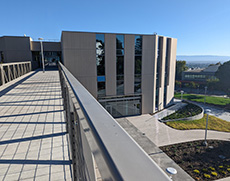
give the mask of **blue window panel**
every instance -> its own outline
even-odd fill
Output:
[[[105,76],[97,76],[97,81],[100,82],[105,82]]]

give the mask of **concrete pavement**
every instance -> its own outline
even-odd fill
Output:
[[[177,130],[169,127],[163,123],[159,122],[158,119],[157,114],[152,116],[148,114],[143,115],[131,117],[126,117],[127,121],[128,120],[137,128],[143,133],[154,143],[158,146],[162,146],[172,144],[190,141],[199,140],[204,139],[205,134],[205,130]],[[207,138],[210,139],[215,139],[226,140],[230,141],[230,133],[225,132],[221,132],[208,130],[208,133]]]

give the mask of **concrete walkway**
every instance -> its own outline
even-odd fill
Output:
[[[61,95],[61,91],[58,72],[57,70],[50,70],[42,74],[42,71],[32,72],[15,81],[9,83],[0,89],[0,162],[0,180],[54,180],[72,180],[71,169],[71,163],[68,150],[65,125]]]
[[[204,103],[194,102],[195,103],[202,107],[203,107],[204,111],[206,109],[210,109],[211,111],[210,115],[214,115],[214,116],[219,118],[230,122],[230,112],[220,108],[219,107],[205,104]]]
[[[126,119],[130,121],[133,125],[146,135],[150,140],[158,146],[162,146],[172,144],[189,141],[198,140],[204,139],[205,134],[205,130],[178,130],[171,128],[167,126],[163,123],[159,122],[158,119],[157,115],[152,116],[148,114],[138,116],[130,117],[126,117]],[[230,142],[230,133],[221,132],[208,130],[208,134],[207,138],[210,139],[214,139],[229,140]]]

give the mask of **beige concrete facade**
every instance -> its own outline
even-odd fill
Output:
[[[114,34],[105,34],[105,70],[106,84],[105,82],[106,88],[106,94],[107,96],[111,96],[116,95],[116,35]],[[96,41],[94,38],[94,47],[95,47],[95,43]],[[94,58],[94,65],[96,58],[95,60],[96,55]],[[93,49],[95,50],[95,48]]]
[[[124,75],[127,75],[125,76],[124,77],[124,91],[125,95],[134,94],[134,59],[135,52],[134,48],[135,42],[135,35],[125,35],[124,40],[125,51],[124,58]]]
[[[173,101],[174,94],[175,73],[176,51],[177,41],[176,39],[155,35],[142,35],[142,59],[141,92],[141,113],[153,113],[162,109]],[[97,98],[97,78],[96,55],[96,34],[103,34],[101,33],[71,32],[62,32],[62,52],[65,66],[72,72],[89,91],[91,93]],[[116,34],[112,33],[104,33],[105,53],[105,86],[106,96],[117,96],[116,93]],[[135,55],[135,34],[124,34],[124,96],[130,95],[134,95]],[[156,94],[157,85],[159,85],[159,95]],[[168,62],[168,67],[166,67],[166,58]],[[156,105],[156,99],[158,99],[158,104]],[[159,69],[157,75],[157,68]],[[157,84],[157,77],[159,82]],[[165,69],[167,73],[166,75]]]
[[[67,32],[63,32],[62,35],[62,51],[63,61],[65,65],[69,70],[86,88],[95,98],[97,95],[97,89],[96,64],[95,37],[95,33],[85,33],[83,32],[79,33]]]

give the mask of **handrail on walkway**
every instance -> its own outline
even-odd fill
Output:
[[[67,69],[66,67],[59,62],[59,71],[62,90],[62,94],[64,101],[65,118],[67,124],[66,128],[68,133],[70,151],[71,149],[72,168],[74,180],[89,181],[97,180],[99,176],[101,180],[113,180],[118,181],[123,180],[127,181],[154,180],[170,180],[168,176],[144,151],[126,132],[116,121],[84,87]]]
[[[0,85],[4,85],[4,84],[13,80],[31,71],[31,62],[29,61],[25,61],[27,62],[20,62],[6,63],[0,64]]]

